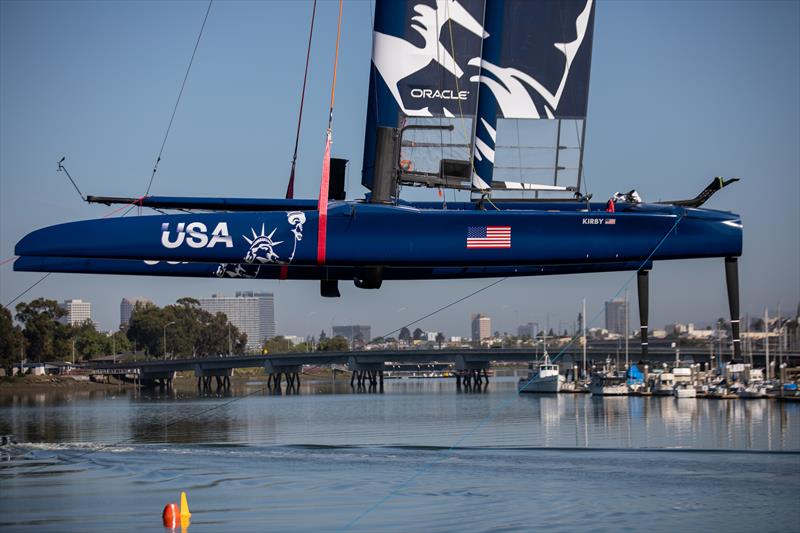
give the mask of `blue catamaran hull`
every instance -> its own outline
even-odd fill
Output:
[[[18,270],[52,271],[57,263],[25,259],[35,257],[133,261],[142,264],[143,257],[151,261],[206,264],[193,275],[208,275],[209,265],[340,267],[351,269],[375,267],[403,272],[399,279],[428,279],[505,275],[517,268],[522,275],[536,275],[536,268],[561,265],[568,270],[587,272],[630,269],[630,265],[653,260],[740,256],[742,249],[742,226],[738,215],[719,211],[650,204],[629,204],[612,213],[581,203],[548,204],[546,210],[530,205],[507,210],[435,209],[427,207],[374,205],[357,202],[336,202],[328,212],[327,252],[324,264],[318,264],[318,211],[223,212],[149,216],[82,221],[57,225],[34,231],[17,243],[16,254],[23,258],[14,266]],[[305,270],[301,279],[349,279],[351,275],[330,276],[327,269]],[[118,269],[102,262],[85,270],[99,269],[112,273]],[[68,271],[80,272],[80,262],[69,265]]]
[[[88,274],[133,275],[235,279],[239,278],[256,279],[321,280],[353,280],[362,279],[365,273],[362,267],[330,267],[262,265],[199,263],[179,262],[119,260],[24,256],[16,260],[14,267],[17,272],[47,272]],[[381,272],[381,280],[417,280],[424,279],[437,280],[474,278],[511,277],[575,274],[617,271],[633,271],[642,268],[648,269],[652,267],[652,261],[622,263],[488,267],[384,268]]]

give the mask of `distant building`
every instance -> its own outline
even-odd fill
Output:
[[[673,323],[665,326],[665,328],[667,335],[675,336],[679,336],[688,333],[689,329],[688,325],[680,323]],[[692,328],[693,330],[693,323]]]
[[[492,334],[491,329],[491,318],[481,314],[471,315],[471,333],[473,341],[481,341],[488,338],[491,338]]]
[[[307,338],[294,335],[283,335],[284,339],[285,339],[292,343],[292,345],[297,345],[301,343],[305,343]]]
[[[654,339],[663,339],[667,337],[667,333],[665,329],[656,329],[649,332],[649,336]]]
[[[612,333],[624,335],[626,331],[627,304],[625,300],[613,300],[605,303],[605,329]]]
[[[351,344],[357,339],[363,343],[367,343],[372,339],[371,334],[371,326],[367,325],[345,325],[341,326],[332,326],[332,336],[340,336],[345,338]]]
[[[120,327],[129,325],[131,316],[136,305],[138,303],[144,304],[153,303],[151,300],[142,298],[123,298],[120,304]]]
[[[237,291],[235,297],[226,297],[218,293],[209,298],[202,298],[198,299],[201,308],[213,314],[220,312],[225,314],[230,322],[242,332],[247,333],[247,349],[253,351],[259,351],[264,341],[276,335],[276,327],[274,301],[274,293],[247,291]]]
[[[74,326],[78,326],[86,322],[91,320],[91,302],[85,302],[79,299],[74,299],[70,300],[66,300],[59,305],[68,313],[60,319],[62,323]]]
[[[518,326],[517,333],[517,337],[527,337],[532,339],[535,338],[539,331],[539,327],[538,323],[530,322],[526,324]]]

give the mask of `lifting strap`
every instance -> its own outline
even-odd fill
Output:
[[[318,215],[319,219],[318,228],[318,238],[317,261],[317,265],[324,265],[326,261],[327,229],[327,220],[330,162],[330,152],[332,141],[332,125],[336,79],[341,31],[342,13],[343,0],[339,0],[339,13],[337,29],[337,34],[331,91],[329,115],[328,125],[326,133],[326,142],[322,168],[319,197],[318,198]]]

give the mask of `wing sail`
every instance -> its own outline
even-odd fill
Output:
[[[362,182],[365,187],[373,189],[378,127],[397,128],[431,119],[440,124],[444,121],[469,120],[466,144],[469,148],[467,158],[473,161],[472,188],[484,190],[491,188],[497,138],[497,119],[582,119],[586,116],[594,16],[594,0],[412,0],[401,1],[378,1],[375,16]]]

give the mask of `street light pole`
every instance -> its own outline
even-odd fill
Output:
[[[175,320],[171,322],[167,323],[163,326],[163,342],[164,360],[168,359],[167,358],[166,337],[166,328],[171,325],[175,324]]]
[[[231,324],[232,323],[228,322],[228,338],[229,352],[229,356],[233,355],[232,354],[232,350],[231,333]]]

